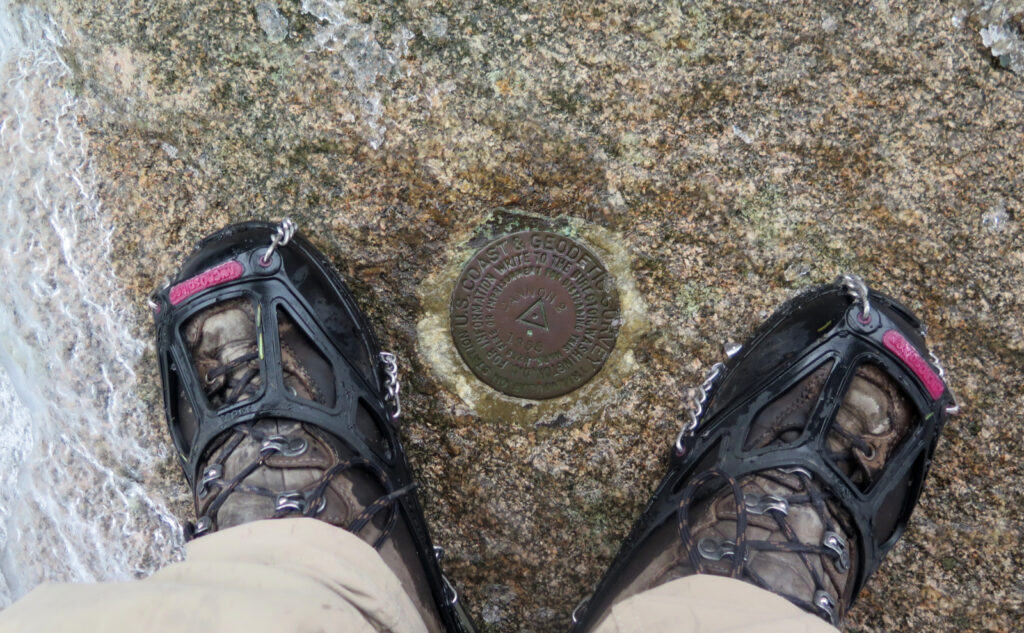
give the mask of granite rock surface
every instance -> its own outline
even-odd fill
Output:
[[[446,569],[487,631],[558,631],[601,573],[662,473],[665,454],[681,422],[686,392],[720,356],[723,341],[743,339],[775,306],[801,288],[853,271],[915,309],[930,326],[930,344],[942,358],[964,409],[944,430],[927,490],[904,538],[869,585],[846,625],[849,631],[1010,631],[1019,625],[1024,600],[1023,507],[1024,304],[1024,77],[1005,68],[983,37],[977,6],[946,2],[834,1],[431,1],[279,0],[275,2],[40,0],[67,34],[63,57],[74,72],[69,86],[79,97],[114,234],[117,274],[144,311],[145,297],[201,237],[231,221],[289,216],[336,264],[404,367],[404,433],[437,540],[448,549]],[[637,323],[620,347],[619,370],[600,373],[584,407],[576,394],[543,408],[488,393],[482,384],[456,389],[423,321],[444,310],[445,285],[487,232],[515,223],[549,220],[628,256],[619,273],[636,288],[628,307]],[[183,485],[170,475],[166,482],[187,513]],[[159,402],[152,399],[152,425],[164,426]],[[140,373],[157,376],[152,353]]]

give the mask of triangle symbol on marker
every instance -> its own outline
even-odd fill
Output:
[[[539,299],[534,303],[525,311],[517,317],[516,321],[528,325],[548,330],[545,308],[543,299]]]

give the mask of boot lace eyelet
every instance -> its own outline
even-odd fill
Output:
[[[700,540],[698,544],[698,551],[701,556],[706,559],[716,561],[726,558],[731,558],[735,556],[735,542],[728,540],[719,540],[707,537]]]
[[[834,599],[826,592],[822,590],[815,591],[814,599],[814,603],[817,608],[827,615],[828,619],[834,626],[838,624],[836,610],[835,611],[836,604]]]
[[[310,444],[303,438],[291,438],[279,435],[276,435],[265,438],[261,443],[261,455],[279,454],[285,457],[295,457],[304,454],[307,450]]]
[[[304,514],[308,508],[308,502],[302,493],[298,491],[286,491],[277,496],[275,504],[275,511],[279,513],[292,511]]]
[[[846,540],[836,532],[831,531],[827,531],[823,536],[822,546],[833,552],[833,563],[837,571],[844,573],[850,570],[850,558]]]

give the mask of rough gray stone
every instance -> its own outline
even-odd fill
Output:
[[[331,257],[404,365],[405,437],[438,541],[448,547],[447,569],[470,608],[487,610],[490,631],[562,630],[574,605],[598,579],[659,477],[690,386],[721,356],[721,341],[743,339],[775,306],[802,287],[854,271],[923,315],[965,410],[944,431],[927,490],[905,536],[862,596],[848,627],[860,631],[1013,630],[1024,603],[1021,556],[1024,461],[1023,284],[1024,87],[1021,76],[994,68],[970,15],[956,26],[948,3],[879,1],[855,3],[714,1],[456,2],[279,2],[290,36],[282,43],[268,42],[254,13],[198,0],[71,0],[48,5],[67,34],[65,56],[86,111],[82,116],[113,222],[117,272],[138,303],[203,235],[233,220],[290,216]],[[432,302],[443,301],[443,282],[473,251],[476,235],[509,206],[624,245],[645,324],[622,353],[624,373],[597,376],[594,403],[565,398],[562,411],[534,415],[530,403],[473,398],[480,388],[440,373],[417,328]],[[488,587],[516,587],[497,601]],[[180,149],[176,158],[159,149],[164,141]],[[154,400],[153,428],[165,424]],[[152,360],[138,373],[157,376]],[[439,38],[438,15],[448,22]]]

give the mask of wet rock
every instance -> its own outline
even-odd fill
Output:
[[[1018,511],[1024,501],[1021,334],[1024,276],[1021,181],[1024,165],[1019,115],[1024,109],[1021,76],[995,68],[980,54],[980,28],[956,28],[948,4],[873,2],[824,7],[816,2],[441,2],[392,3],[325,0],[277,2],[290,34],[283,43],[270,42],[253,10],[195,0],[177,2],[72,0],[47,4],[68,40],[63,49],[111,223],[113,264],[135,308],[201,236],[230,221],[290,215],[341,271],[403,367],[404,432],[437,541],[447,547],[446,567],[467,605],[494,631],[563,630],[573,607],[598,579],[662,473],[664,456],[679,427],[687,391],[721,355],[721,342],[743,339],[772,308],[802,288],[853,271],[922,314],[965,410],[946,427],[924,497],[908,531],[849,618],[853,630],[1014,630],[1021,605],[1021,570],[1014,549],[1024,534]],[[520,230],[524,221],[499,209],[515,209],[600,241],[634,287],[635,328],[592,387],[601,407],[487,399],[443,346],[444,321],[423,322],[445,310],[445,285],[491,229]],[[162,433],[162,415],[151,385],[153,433]],[[156,380],[152,364],[134,370],[146,380]],[[514,587],[514,601],[490,587]],[[185,148],[172,158],[160,146]],[[963,566],[944,569],[950,555]]]

